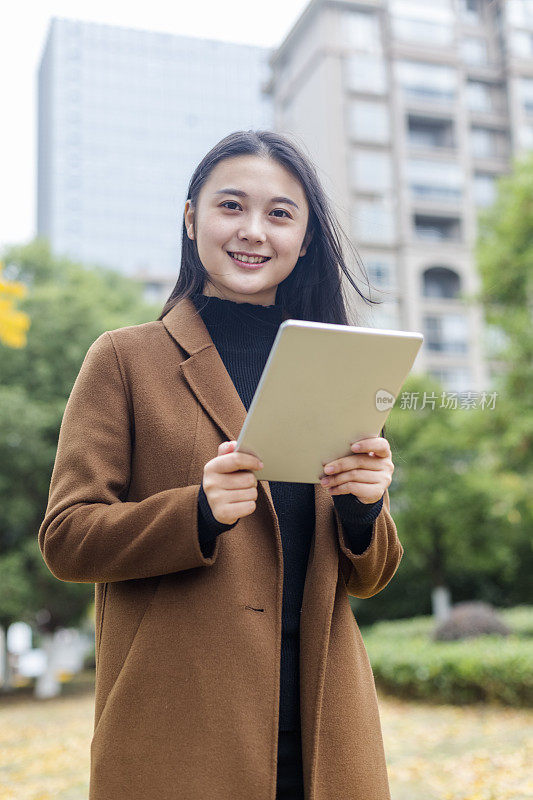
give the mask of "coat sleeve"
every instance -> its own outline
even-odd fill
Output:
[[[337,510],[334,510],[341,553],[341,568],[345,578],[348,594],[358,598],[368,598],[378,593],[389,583],[396,571],[403,555],[403,548],[399,540],[395,524],[390,513],[390,503],[387,489],[383,497],[383,506],[378,516],[373,523],[372,535],[367,548],[361,553],[353,553],[349,548],[342,522]]]
[[[383,504],[383,497],[374,503],[365,504],[352,494],[333,495],[333,503],[338,513],[342,523],[345,543],[354,554],[360,554],[364,552],[370,543],[373,531],[373,524],[381,511]]]
[[[209,556],[204,556],[200,546],[198,526],[198,498],[200,485],[171,488],[154,494],[138,502],[122,501],[128,492],[132,451],[132,422],[129,399],[111,335],[105,331],[89,348],[73,387],[63,415],[45,515],[38,532],[39,545],[45,562],[54,576],[63,581],[80,582],[108,582],[149,577],[213,564],[219,554],[218,538]]]

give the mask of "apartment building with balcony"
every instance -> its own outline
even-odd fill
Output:
[[[271,58],[272,74],[269,89],[273,99],[275,128],[292,135],[312,156],[345,230],[358,249],[374,287],[371,295],[384,301],[371,313],[356,303],[352,311],[363,324],[424,332],[425,340],[414,369],[431,373],[451,391],[481,390],[491,385],[491,332],[484,326],[480,308],[465,301],[479,289],[474,257],[478,212],[493,201],[497,178],[509,171],[512,157],[533,146],[533,2],[527,0],[385,0],[312,0]]]

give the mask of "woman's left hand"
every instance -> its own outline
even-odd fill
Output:
[[[384,437],[377,437],[361,440],[352,444],[350,448],[355,454],[326,463],[324,470],[326,477],[321,477],[321,484],[329,489],[331,495],[353,494],[362,502],[368,504],[376,502],[381,498],[391,482],[394,469],[394,465],[392,461],[390,445]]]

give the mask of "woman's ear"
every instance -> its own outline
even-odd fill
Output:
[[[300,252],[300,257],[305,255],[310,242],[313,236],[314,232],[312,229],[306,233]]]
[[[188,198],[185,204],[184,217],[184,221],[187,233],[187,235],[190,239],[194,239],[194,210],[191,202]]]

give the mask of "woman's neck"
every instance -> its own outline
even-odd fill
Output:
[[[229,291],[224,296],[217,288],[207,283],[202,293],[206,297],[214,297],[236,303],[244,303],[252,305],[259,305],[267,307],[275,305],[277,288],[266,290],[258,295],[242,295]]]

